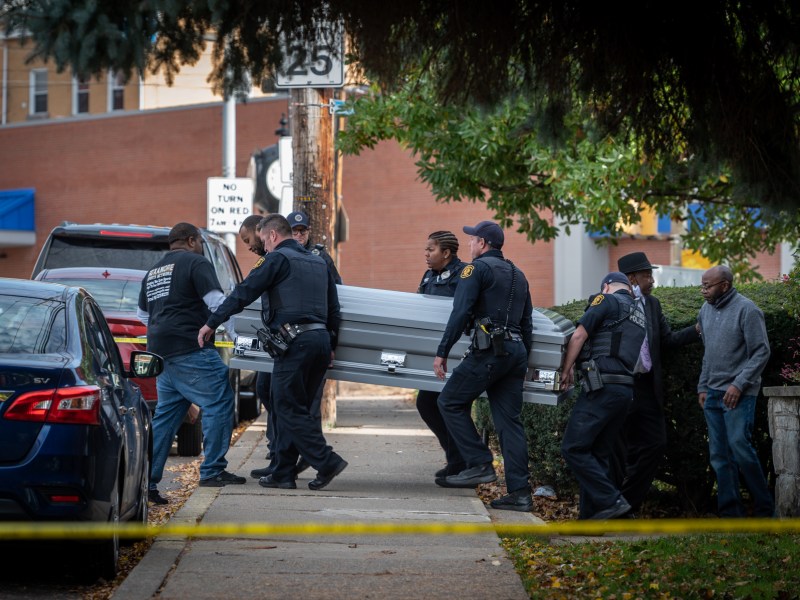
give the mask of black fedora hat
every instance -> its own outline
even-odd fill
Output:
[[[620,272],[628,274],[640,271],[651,270],[659,267],[656,267],[650,263],[644,252],[635,252],[623,256],[618,259],[618,268]]]

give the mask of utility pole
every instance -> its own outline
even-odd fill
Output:
[[[323,244],[333,256],[333,230],[336,212],[334,142],[333,116],[327,108],[334,92],[329,88],[293,88],[290,92],[290,117],[293,152],[293,172],[294,210],[301,210],[309,214],[311,225],[311,242]]]
[[[286,49],[283,66],[276,74],[275,87],[290,89],[289,99],[290,125],[292,140],[292,182],[294,210],[302,210],[309,215],[311,229],[310,242],[323,244],[335,260],[334,231],[337,208],[336,163],[334,153],[334,116],[332,108],[333,89],[344,85],[344,31],[339,23],[322,23],[318,28],[316,40],[299,37],[299,42],[288,35],[284,43]],[[321,408],[323,424],[336,424],[335,382],[329,382],[326,386]]]
[[[223,156],[222,173],[223,177],[228,178],[236,178],[236,102],[235,97],[231,94],[226,94],[224,99],[223,110],[223,147],[222,152]],[[237,236],[233,233],[225,233],[224,236],[226,244],[235,255],[236,251],[236,242]]]
[[[334,143],[333,115],[329,113],[328,102],[333,95],[331,88],[294,88],[290,92],[290,116],[293,156],[293,172],[292,183],[294,195],[293,210],[302,210],[309,215],[311,227],[310,242],[323,244],[335,260],[335,249],[333,245],[333,230],[336,211]],[[331,425],[336,423],[335,381],[327,381],[321,404],[322,423]]]

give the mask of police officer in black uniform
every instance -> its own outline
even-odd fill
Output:
[[[320,256],[324,259],[329,270],[332,274],[336,284],[341,285],[342,279],[332,258],[326,250],[324,245],[319,243],[315,244],[310,244],[310,232],[311,230],[309,217],[305,212],[299,211],[293,211],[287,217],[287,221],[291,224],[293,238],[301,244],[306,249],[316,255]]]
[[[265,371],[258,371],[256,378],[256,393],[259,400],[267,411],[267,425],[265,433],[269,451],[266,459],[271,459],[275,436],[275,428],[274,411],[271,407],[269,397],[271,374]],[[266,250],[261,240],[258,236],[258,226],[263,219],[262,215],[250,215],[243,220],[240,227],[239,236],[243,243],[247,245],[248,249],[259,257],[251,270],[255,270],[263,263]]]
[[[437,231],[429,234],[425,249],[425,256],[428,269],[421,279],[417,292],[421,294],[446,297],[453,297],[463,269],[466,265],[457,255],[459,244],[457,237],[451,231]],[[446,466],[436,472],[435,477],[439,478],[457,474],[463,470],[466,466],[455,442],[449,434],[438,406],[439,393],[431,390],[419,390],[416,399],[416,407],[422,419],[434,434],[445,452]]]
[[[615,445],[633,398],[634,373],[646,333],[645,313],[641,303],[633,297],[628,277],[619,272],[611,272],[602,280],[601,293],[592,298],[568,344],[562,374],[562,389],[569,389],[573,384],[577,360],[582,380],[580,393],[570,416],[562,442],[562,454],[580,484],[580,519],[610,519],[620,517],[630,511],[631,507],[618,488],[611,473],[611,462]],[[587,351],[580,352],[588,342]]]
[[[462,228],[470,237],[469,245],[473,262],[462,270],[451,314],[434,361],[434,372],[441,379],[445,379],[448,352],[466,329],[473,332],[471,350],[448,379],[438,399],[439,407],[447,427],[466,463],[466,468],[458,474],[436,479],[436,483],[444,487],[471,487],[496,480],[492,453],[476,430],[469,411],[473,399],[486,391],[494,424],[498,434],[505,467],[507,495],[491,502],[492,508],[530,512],[532,508],[527,442],[520,418],[524,380],[532,341],[532,306],[528,283],[523,273],[504,257],[501,251],[504,240],[503,230],[493,221],[482,221],[475,226]]]
[[[332,258],[325,249],[324,244],[311,244],[310,239],[310,225],[309,216],[304,212],[296,211],[289,214],[287,219],[292,229],[292,237],[302,246],[313,254],[320,256],[325,262],[330,273],[336,284],[341,285],[342,279]],[[321,407],[325,384],[325,376],[315,394],[311,409],[312,416],[321,420]],[[301,462],[301,467],[308,464]]]
[[[341,318],[336,285],[323,260],[307,250],[291,237],[291,229],[287,220],[281,215],[268,215],[261,223],[259,235],[267,251],[264,262],[233,290],[226,300],[209,318],[197,336],[201,345],[212,335],[218,325],[242,310],[260,296],[268,312],[262,315],[274,360],[271,395],[278,426],[276,445],[277,465],[272,473],[259,479],[259,485],[272,488],[294,489],[299,454],[303,456],[318,472],[316,478],[307,484],[312,491],[322,489],[347,466],[347,462],[328,446],[322,432],[320,420],[313,417],[310,411],[312,401],[331,359]]]

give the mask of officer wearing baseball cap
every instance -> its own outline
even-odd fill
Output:
[[[486,391],[494,424],[500,439],[505,468],[507,495],[491,502],[492,508],[519,511],[531,511],[532,505],[526,435],[520,419],[523,386],[532,340],[532,304],[528,283],[523,273],[503,256],[501,249],[504,241],[503,231],[495,222],[483,221],[474,227],[465,226],[462,230],[470,236],[469,247],[473,262],[462,269],[455,292],[452,310],[434,362],[434,373],[444,381],[447,368],[447,357],[452,347],[465,330],[473,333],[470,351],[448,379],[438,399],[438,405],[446,426],[467,466],[461,473],[436,478],[436,484],[445,487],[471,487],[496,480],[492,453],[477,432],[470,414],[472,400]]]
[[[618,436],[633,398],[633,373],[638,361],[645,332],[644,313],[641,304],[634,299],[628,279],[622,272],[610,272],[601,280],[601,293],[592,297],[585,313],[580,319],[567,347],[562,374],[562,388],[567,389],[573,385],[576,364],[582,375],[581,390],[569,419],[562,442],[562,454],[580,484],[580,519],[609,519],[621,517],[632,508],[614,480],[609,465]],[[587,352],[580,352],[588,342]]]
[[[311,228],[308,214],[302,211],[293,211],[286,217],[292,229],[293,238],[301,244],[300,245],[314,254],[322,257],[325,261],[329,271],[332,275],[336,284],[341,285],[342,279],[333,260],[326,250],[324,244],[311,244],[310,239],[310,234]]]
[[[630,282],[635,296],[643,302],[646,319],[646,351],[649,356],[650,367],[634,375],[634,401],[627,415],[616,450],[614,463],[615,475],[623,495],[631,505],[634,512],[638,511],[652,485],[667,444],[667,436],[663,406],[664,402],[661,353],[663,347],[678,347],[701,340],[694,324],[679,331],[672,331],[664,315],[659,300],[650,294],[654,287],[653,270],[659,267],[653,266],[644,252],[633,252],[620,257],[617,263],[619,270],[625,274]]]

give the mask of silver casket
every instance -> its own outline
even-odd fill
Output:
[[[445,383],[433,374],[433,362],[452,308],[452,298],[386,290],[339,285],[338,290],[342,319],[334,362],[326,376],[331,379],[423,390],[441,391]],[[524,388],[524,400],[528,402],[555,405],[558,397],[559,373],[567,343],[574,329],[573,322],[548,309],[533,309],[533,346],[529,356],[529,368]],[[262,327],[260,299],[247,307],[234,321],[236,340],[230,367],[258,371],[272,371],[273,359],[260,348],[254,332]],[[448,360],[448,376],[461,361],[469,345],[469,338],[463,335],[452,348]]]

